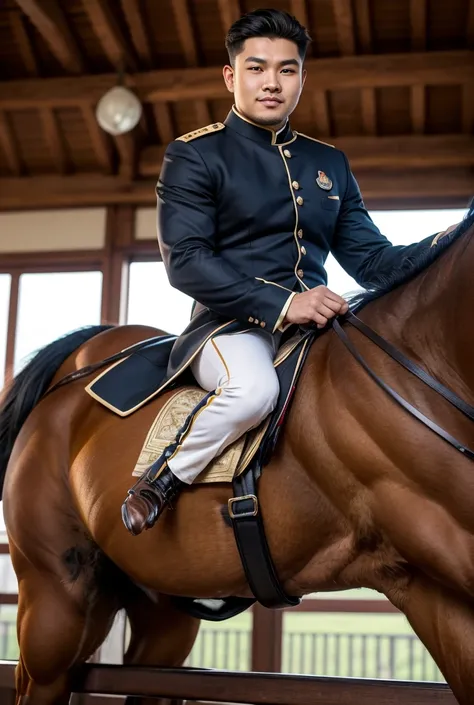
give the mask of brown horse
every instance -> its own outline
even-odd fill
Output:
[[[84,391],[85,377],[41,398],[48,387],[62,377],[158,332],[143,326],[79,331],[49,345],[26,366],[5,392],[0,424],[5,477],[3,499],[12,560],[19,580],[17,705],[65,705],[69,700],[71,667],[86,660],[102,642],[118,609],[125,608],[133,631],[125,663],[171,666],[183,664],[200,628],[197,620],[174,609],[167,595],[216,596],[250,596],[231,529],[223,521],[221,510],[231,493],[230,486],[216,485],[188,489],[152,530],[133,538],[122,525],[120,507],[132,482],[131,473],[147,432],[167,393],[123,420],[92,400]],[[404,613],[437,662],[461,705],[474,702],[474,464],[401,409],[371,380],[331,330],[312,346],[277,450],[260,483],[260,501],[271,552],[288,595],[362,587],[379,590]],[[472,308],[474,301],[474,219],[472,211],[455,232],[439,241],[423,262],[410,262],[365,305],[360,317],[469,403],[474,397],[474,332]],[[380,376],[420,410],[472,448],[474,428],[458,411],[394,362],[357,331],[348,330],[361,353]]]

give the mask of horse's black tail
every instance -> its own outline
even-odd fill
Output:
[[[114,326],[90,326],[75,331],[59,339],[39,350],[31,360],[14,379],[3,393],[0,408],[0,499],[2,494],[4,480],[8,462],[17,436],[27,417],[33,409],[50,385],[55,373],[68,356],[84,343],[101,332]]]

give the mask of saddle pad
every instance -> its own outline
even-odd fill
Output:
[[[207,393],[198,386],[185,386],[175,391],[160,410],[149,431],[134,469],[132,475],[138,477],[142,475],[154,461],[158,459],[166,448],[174,441],[178,431],[184,424],[187,418]],[[241,473],[246,468],[259,444],[268,424],[264,422],[258,428],[247,433],[229,446],[197,477],[194,484],[224,482],[231,482],[235,475]]]

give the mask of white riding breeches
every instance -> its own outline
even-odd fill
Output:
[[[264,331],[255,331],[219,336],[208,341],[191,366],[192,372],[199,385],[208,392],[216,391],[205,406],[197,412],[190,430],[176,453],[168,462],[171,471],[182,481],[189,484],[230,444],[247,431],[259,425],[275,407],[279,391],[279,383],[273,364],[278,338]]]

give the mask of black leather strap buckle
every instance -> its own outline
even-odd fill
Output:
[[[228,509],[231,519],[236,519],[252,517],[257,516],[259,509],[258,500],[255,494],[248,494],[243,496],[233,497],[228,500]],[[240,511],[237,507],[234,511],[234,504],[244,501],[247,501],[250,500],[253,502],[253,509],[246,511]]]

